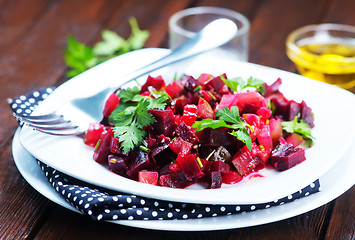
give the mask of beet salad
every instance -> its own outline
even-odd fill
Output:
[[[289,169],[305,160],[305,150],[300,145],[310,147],[313,141],[310,129],[314,127],[312,110],[305,103],[287,99],[279,90],[282,81],[279,77],[271,86],[256,78],[243,79],[239,77],[229,79],[226,74],[215,76],[208,74],[202,74],[197,78],[184,74],[167,85],[162,76],[153,77],[149,76],[143,86],[120,89],[108,98],[103,113],[103,120],[99,123],[91,123],[83,140],[86,144],[95,147],[93,157],[100,164],[107,165],[110,171],[136,181],[161,186],[175,188],[183,188],[197,182],[202,182],[208,188],[220,188],[222,184],[234,184],[250,174],[266,167],[282,171]]]

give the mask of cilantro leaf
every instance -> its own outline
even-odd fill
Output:
[[[225,121],[221,120],[205,119],[204,119],[200,121],[195,121],[195,123],[190,127],[195,128],[196,128],[196,131],[201,131],[206,128],[210,128],[215,129],[223,127],[232,128],[230,124],[229,126]]]
[[[237,139],[245,143],[248,149],[251,150],[252,148],[252,142],[249,134],[247,130],[245,129],[247,128],[242,128],[238,131],[232,131],[230,134],[233,136],[237,137]]]
[[[239,110],[237,106],[232,106],[230,110],[226,107],[217,111],[216,115],[219,119],[215,120],[209,119],[204,119],[200,121],[196,121],[191,127],[196,129],[196,131],[201,131],[206,128],[210,128],[215,129],[223,127],[233,129],[233,131],[229,133],[233,136],[237,137],[237,139],[245,143],[250,151],[252,147],[252,142],[249,134],[246,128],[246,126],[250,127],[250,125],[242,121],[239,116]],[[231,122],[233,124],[227,124]]]
[[[123,103],[130,101],[136,101],[138,100],[133,100],[134,97],[139,94],[140,91],[138,87],[136,86],[132,88],[122,89],[118,94],[118,95],[120,99]]]
[[[250,77],[247,81],[246,85],[242,88],[250,87],[253,87],[254,88],[263,95],[264,94],[265,88],[264,81],[261,80],[256,78]]]
[[[102,33],[102,37],[103,41],[99,42],[95,45],[93,49],[93,53],[98,56],[110,56],[115,54],[116,52],[121,51],[124,53],[128,52],[130,50],[129,45],[124,39],[114,32],[108,30],[104,30]]]
[[[149,97],[149,104],[148,108],[151,109],[157,109],[161,110],[165,109],[167,102],[166,104],[166,100],[170,99],[168,97],[164,95],[165,96],[161,96],[157,98],[153,98]]]
[[[142,142],[146,132],[136,126],[135,122],[132,122],[130,125],[126,126],[118,127],[114,127],[114,136],[118,138],[121,143],[124,152],[128,152],[129,151]]]
[[[232,123],[236,123],[237,124],[242,122],[240,119],[239,115],[239,111],[238,107],[234,106],[232,106],[230,110],[228,107],[224,107],[224,108],[219,110],[216,112],[216,116],[219,117],[220,120],[224,120],[224,121]]]
[[[294,132],[299,134],[303,136],[306,140],[310,141],[310,145],[314,144],[313,143],[314,138],[311,133],[311,129],[309,125],[306,123],[305,123],[303,119],[300,119],[299,123],[298,120],[298,116],[296,116],[293,120],[289,121],[283,121],[281,124],[284,130],[290,133],[292,133]]]
[[[68,77],[73,77],[100,63],[101,63],[111,58],[128,52],[134,50],[139,49],[143,47],[146,41],[149,36],[149,32],[145,30],[144,31],[139,29],[138,24],[135,18],[133,16],[128,20],[131,28],[131,34],[127,41],[114,32],[108,30],[104,30],[101,34],[103,40],[92,46],[88,46],[78,41],[71,35],[68,36],[67,42],[67,46],[64,51],[64,58],[65,62],[70,69],[66,73]]]
[[[144,44],[149,36],[149,31],[145,30],[140,30],[136,19],[134,18],[130,18],[129,21],[129,23],[131,27],[131,34],[127,40],[131,50],[136,50],[141,48],[145,45]]]
[[[233,78],[231,79],[227,79],[223,77],[225,76],[221,75],[221,77],[224,83],[231,89],[237,92],[238,92],[238,87],[243,88],[244,84],[245,86],[245,81],[240,77]]]
[[[137,126],[141,128],[148,126],[156,121],[152,114],[147,110],[149,109],[148,107],[150,103],[148,99],[141,99],[143,100],[139,101],[135,112],[136,122],[137,120]]]
[[[240,92],[240,91],[249,87],[254,88],[259,92],[262,94],[264,93],[264,87],[265,89],[264,83],[265,82],[261,80],[256,78],[251,77],[247,79],[247,81],[240,77],[233,78],[231,79],[227,79],[222,75],[221,74],[221,78],[226,85],[232,90],[236,92]]]

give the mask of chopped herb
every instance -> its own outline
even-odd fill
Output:
[[[151,150],[148,148],[142,145],[141,146],[140,144],[139,149],[147,153],[149,153]]]
[[[131,34],[127,40],[124,39],[114,32],[107,30],[102,31],[102,41],[98,42],[93,46],[88,46],[80,42],[73,37],[75,36],[69,35],[67,42],[67,46],[64,52],[64,59],[67,65],[70,69],[67,73],[67,77],[73,77],[100,63],[101,63],[113,57],[138,49],[142,48],[146,41],[149,36],[149,32],[145,30],[140,30],[137,23],[136,19],[133,17],[129,19],[129,23],[131,28]]]
[[[198,156],[196,159],[198,163],[201,168],[203,167],[203,165],[200,158]]]
[[[192,90],[194,91],[192,92],[197,92],[202,89],[202,86],[200,85],[198,86]]]
[[[246,127],[251,127],[250,125],[244,122],[240,119],[238,107],[232,106],[230,110],[226,107],[217,111],[215,116],[218,117],[218,120],[204,119],[200,121],[196,121],[192,126],[192,128],[196,128],[196,131],[200,131],[206,128],[210,128],[215,129],[223,127],[230,128],[234,130],[230,133],[231,135],[237,137],[237,139],[245,143],[250,151],[252,147],[252,142],[248,133]]]
[[[227,79],[222,75],[221,74],[221,78],[226,85],[232,90],[236,92],[241,92],[242,90],[250,87],[255,89],[262,94],[264,93],[264,83],[262,80],[255,78],[251,77],[247,79],[247,81],[240,77],[233,78],[231,79]]]
[[[164,95],[157,98],[153,98],[150,96],[143,96],[139,94],[139,89],[136,87],[121,90],[118,94],[120,98],[120,104],[118,104],[115,110],[111,114],[108,119],[114,126],[114,133],[115,137],[118,137],[124,152],[127,152],[140,145],[146,135],[146,131],[143,130],[145,127],[150,125],[157,121],[155,119],[148,109],[165,109],[167,103],[168,97]]]
[[[306,123],[305,123],[303,119],[298,120],[299,117],[297,116],[291,121],[283,121],[281,124],[284,130],[290,133],[294,133],[293,132],[297,133],[301,135],[309,142],[310,146],[314,144],[313,143],[314,138],[311,133],[311,129],[309,125]]]

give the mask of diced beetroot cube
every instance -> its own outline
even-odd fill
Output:
[[[135,179],[139,178],[138,177],[138,172],[142,170],[149,170],[154,168],[153,164],[152,164],[150,159],[147,153],[141,150],[139,150],[136,154],[127,159],[126,163],[127,167],[127,174],[130,178]]]
[[[200,159],[200,160],[202,164],[202,170],[205,175],[208,176],[209,172],[210,172],[211,166],[213,161],[209,161],[202,159]]]
[[[244,177],[237,172],[238,171],[231,170],[227,173],[222,173],[222,182],[226,184],[234,184],[242,180],[243,178]]]
[[[107,118],[111,115],[112,111],[116,108],[119,103],[119,97],[114,93],[109,96],[109,97],[106,101],[104,106],[103,115],[106,119]]]
[[[193,77],[189,75],[183,75],[181,81],[183,84],[183,85],[186,90],[191,91],[195,89],[199,84],[199,82]]]
[[[148,91],[148,87],[151,86],[155,88],[157,90],[159,90],[165,86],[165,82],[163,78],[159,75],[160,76],[154,77],[148,76],[146,83],[141,87],[140,93],[142,93],[146,91]]]
[[[275,119],[270,119],[268,124],[270,128],[270,132],[273,143],[277,142],[282,136],[283,132],[281,122]]]
[[[258,166],[260,169],[265,167],[265,165],[268,161],[272,148],[266,148],[259,146],[254,142],[253,143],[251,152],[254,157],[257,157],[261,159],[265,164],[261,164],[260,160],[257,164],[262,166]]]
[[[284,96],[282,93],[277,93],[279,94],[275,94],[270,97],[270,101],[274,108],[274,115],[280,117],[284,120],[287,120],[289,113],[289,102]]]
[[[182,157],[187,156],[190,152],[193,144],[189,142],[185,141],[182,141],[181,144],[179,151],[178,156]]]
[[[225,84],[221,78],[222,77],[218,76],[216,77],[215,77],[209,80],[204,83],[205,87],[207,85],[208,87],[213,89],[218,93],[220,90]]]
[[[165,91],[171,98],[176,98],[183,90],[183,86],[181,86],[178,82],[174,81],[172,82],[166,86]]]
[[[173,172],[177,172],[181,170],[181,168],[179,164],[177,163],[172,163],[169,165],[169,169]]]
[[[302,148],[295,147],[291,144],[279,144],[271,153],[270,158],[270,162],[273,167],[279,171],[283,171],[288,169],[300,163],[305,160],[305,150]]]
[[[236,144],[236,139],[230,134],[229,133],[230,129],[223,128],[215,129],[207,128],[203,130],[198,132],[197,132],[200,143],[203,146],[216,146],[214,147],[221,146],[231,146],[235,144]]]
[[[158,182],[160,186],[168,187],[173,188],[183,188],[188,186],[194,183],[186,179],[185,175],[181,169],[180,171],[164,175],[161,175]]]
[[[250,151],[246,148],[242,148],[237,152],[233,158],[232,163],[238,172],[243,176],[247,175],[250,172],[255,169],[256,166],[258,162],[258,159],[252,155]]]
[[[226,94],[224,95],[223,95],[219,103],[216,107],[215,111],[217,111],[224,108],[224,107],[228,107],[233,106],[232,103],[235,97],[233,94]]]
[[[188,104],[184,106],[183,114],[181,120],[182,121],[183,121],[189,126],[190,126],[196,121],[197,117],[197,106],[193,104]]]
[[[267,107],[266,99],[256,91],[251,91],[253,92],[249,92],[237,93],[235,96],[236,105],[239,109],[239,112],[242,113],[244,112],[244,107],[246,106],[253,109],[252,111],[249,111],[249,113],[256,113],[257,110],[262,107]]]
[[[111,138],[110,151],[111,153],[116,154],[123,156],[128,156],[128,153],[125,153],[121,147],[121,145],[118,138],[117,137],[113,137]]]
[[[222,177],[221,172],[213,171],[209,174],[208,188],[213,189],[221,188],[222,184]]]
[[[301,105],[301,119],[303,119],[305,123],[306,123],[312,128],[314,127],[313,116],[312,109],[306,105],[306,104],[303,100],[300,105]]]
[[[219,146],[216,150],[215,148],[213,155],[207,160],[212,161],[221,161],[226,163],[230,163],[231,159],[232,161],[232,156],[228,150],[224,147],[223,146]],[[201,157],[201,154],[200,155]]]
[[[301,105],[293,100],[290,100],[289,103],[289,107],[288,118],[287,116],[286,120],[290,121],[294,119],[300,112],[301,108]]]
[[[103,134],[99,141],[98,145],[95,151],[94,152],[93,157],[95,161],[101,164],[107,164],[108,160],[108,157],[110,153],[111,138],[113,137],[113,132],[112,128],[108,128],[107,132]]]
[[[264,84],[265,86],[264,96],[267,97],[271,95],[279,92],[279,88],[282,83],[282,81],[279,77],[274,83],[270,85]]]
[[[85,144],[91,146],[96,146],[96,145],[102,134],[104,130],[104,125],[103,125],[99,123],[90,123],[88,128],[83,139]]]
[[[151,157],[155,157],[156,155],[169,147],[170,143],[170,138],[168,137],[166,137],[162,134],[158,136],[157,139],[153,145],[149,147],[151,151],[150,154]]]
[[[294,132],[292,133],[286,138],[286,142],[290,144],[291,144],[296,147],[303,143],[304,141],[303,137],[300,135]]]
[[[186,123],[182,121],[177,127],[175,131],[175,132],[177,136],[182,138],[185,141],[189,142],[193,144],[198,142],[199,140],[197,136],[195,134],[191,129],[190,127],[186,125]]]
[[[202,84],[209,80],[209,79],[213,78],[213,75],[205,73],[201,74],[201,75],[198,80],[199,80],[199,83]]]
[[[192,181],[196,180],[202,176],[204,175],[196,159],[196,156],[192,154],[191,154],[184,156],[183,156],[179,154],[176,160],[179,165],[181,168],[185,175],[187,180]]]
[[[176,127],[174,115],[173,111],[169,108],[165,110],[151,109],[148,111],[155,117],[156,121],[153,125],[154,131],[158,134],[162,134],[166,136],[170,136],[175,130]]]
[[[252,141],[254,141],[260,132],[264,124],[263,123],[261,120],[261,118],[255,114],[249,113],[242,115],[246,123],[247,123],[252,126],[252,129],[248,128],[247,129]]]
[[[215,172],[228,173],[230,170],[230,165],[221,161],[217,160],[219,161],[211,161],[211,165],[210,170],[211,172]]]
[[[197,114],[200,118],[205,119],[213,119],[214,117],[214,112],[211,106],[208,102],[208,101],[203,98],[200,97],[197,108]]]
[[[267,149],[271,149],[273,148],[273,144],[271,135],[270,126],[268,125],[264,125],[259,133],[257,137],[259,144],[263,146],[263,147]]]
[[[108,158],[109,167],[111,171],[122,176],[126,176],[127,175],[126,173],[127,167],[125,163],[125,159],[121,156],[113,155],[109,155]]]
[[[179,137],[177,138],[171,142],[169,146],[171,150],[177,154],[179,153],[182,142],[183,141],[181,137]]]
[[[265,107],[262,107],[258,109],[256,113],[259,117],[260,116],[263,121],[265,121],[271,117],[272,113],[273,112],[269,109]]]
[[[138,181],[144,183],[155,185],[157,185],[159,176],[158,172],[154,171],[139,171],[138,176]]]
[[[215,97],[210,91],[205,90],[201,90],[201,93],[204,99],[206,99],[211,105],[215,100],[214,101]]]

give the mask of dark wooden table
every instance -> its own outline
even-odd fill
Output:
[[[60,0],[31,0],[27,1],[11,0],[0,0],[0,116],[0,239],[355,239],[355,188],[353,187],[335,200],[310,212],[282,221],[259,226],[222,231],[200,232],[175,232],[137,229],[113,224],[92,222],[83,216],[65,209],[48,200],[31,187],[22,177],[14,164],[11,147],[13,135],[17,127],[17,123],[12,117],[6,99],[47,86],[58,85],[67,80],[65,74],[66,66],[63,60],[63,49],[66,45],[67,35],[72,34],[85,43],[92,44],[99,40],[101,30],[110,29],[125,37],[129,35],[128,17],[136,16],[141,28],[150,30],[150,36],[145,47],[167,47],[168,18],[174,13],[185,8],[197,6],[218,6],[233,9],[247,16],[251,22],[250,43],[250,62],[295,72],[295,68],[285,54],[285,40],[288,33],[294,29],[304,25],[329,22],[355,25],[355,0],[299,0],[295,1],[279,0],[216,0],[212,1],[202,0],[195,1],[191,0],[168,1],[164,0],[134,0],[130,1],[116,0]]]

